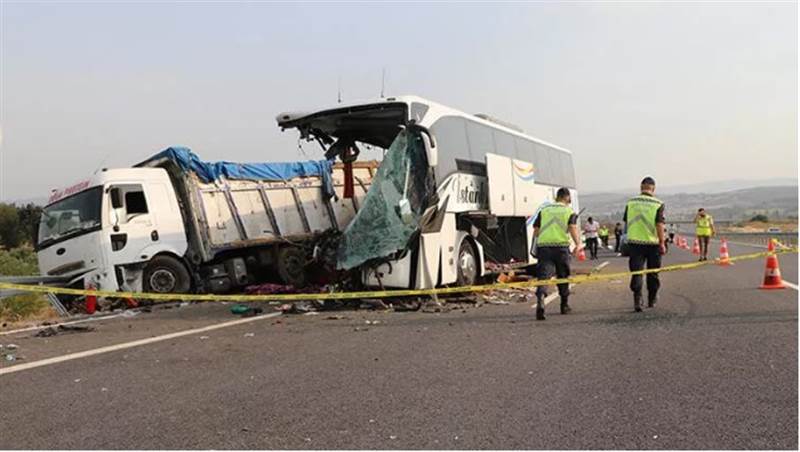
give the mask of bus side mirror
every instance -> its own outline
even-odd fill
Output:
[[[118,188],[111,188],[109,193],[112,207],[116,209],[123,207],[123,204],[120,189]]]
[[[427,160],[429,166],[434,167],[437,165],[438,159],[438,151],[435,146],[435,142],[427,131],[426,129],[425,132],[421,134],[423,142],[425,147]]]

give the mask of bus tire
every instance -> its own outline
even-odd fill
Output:
[[[191,286],[191,278],[187,269],[181,261],[171,256],[165,255],[157,255],[147,265],[144,270],[143,277],[143,287],[145,292],[160,293],[188,293]]]
[[[459,286],[468,286],[473,285],[477,282],[478,276],[478,262],[474,247],[472,245],[468,239],[464,239],[459,247],[456,284]]]
[[[305,268],[306,264],[306,256],[303,249],[295,246],[284,246],[279,249],[277,253],[277,269],[280,277],[284,284],[291,285],[295,287],[304,287],[307,281]]]

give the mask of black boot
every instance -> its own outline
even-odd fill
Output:
[[[634,311],[637,312],[642,312],[641,301],[642,303],[642,297],[640,293],[636,294],[634,294]]]
[[[545,313],[544,306],[541,299],[537,299],[536,316],[536,320],[545,320]]]
[[[657,294],[649,294],[648,301],[648,306],[649,308],[653,308],[656,304],[658,300],[658,298]]]
[[[560,309],[561,314],[567,314],[571,312],[572,310],[570,306],[568,304],[568,300],[565,296],[564,298],[561,298],[561,302]]]

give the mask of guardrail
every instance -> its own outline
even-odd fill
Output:
[[[766,248],[770,239],[775,239],[783,245],[794,246],[798,246],[798,233],[794,232],[771,233],[769,232],[730,232],[718,231],[715,238],[717,239],[724,238],[733,243],[737,242],[761,246]],[[695,234],[685,234],[692,237]]]
[[[73,276],[0,276],[0,282],[33,285],[64,286],[68,284]],[[69,312],[54,294],[48,293],[46,295],[50,304],[59,315],[64,317],[69,316]],[[30,292],[19,290],[4,290],[0,289],[0,302],[6,298],[25,294]]]

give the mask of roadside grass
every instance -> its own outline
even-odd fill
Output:
[[[0,322],[6,323],[49,318],[56,316],[45,297],[39,294],[26,294],[0,299]],[[36,254],[30,246],[23,246],[9,250],[0,249],[0,276],[15,276],[34,275],[38,274],[38,268]]]

